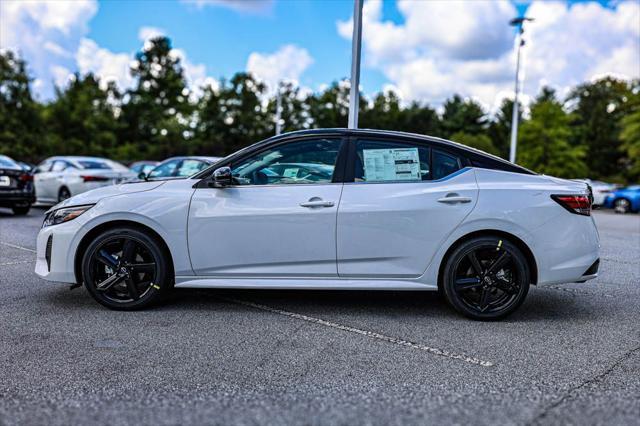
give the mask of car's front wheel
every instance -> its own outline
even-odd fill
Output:
[[[530,273],[526,259],[520,249],[504,238],[488,236],[475,238],[464,242],[454,250],[448,258],[443,272],[442,289],[448,302],[459,312],[470,318],[478,320],[493,320],[502,318],[510,314],[520,306],[527,295],[530,283]]]
[[[124,227],[107,230],[92,241],[86,249],[82,262],[82,274],[84,285],[97,302],[109,308],[119,310],[135,310],[145,308],[158,302],[172,287],[170,260],[166,251],[154,237],[137,229]]]

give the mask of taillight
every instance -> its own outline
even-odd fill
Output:
[[[94,176],[88,175],[86,176],[81,176],[84,182],[105,182],[110,180],[110,178],[106,177],[98,176]]]
[[[559,204],[567,210],[573,213],[583,215],[589,216],[591,212],[591,202],[590,198],[586,195],[551,195],[551,198],[555,200]]]
[[[18,179],[22,182],[29,182],[33,181],[33,175],[25,173],[23,174],[21,174]]]

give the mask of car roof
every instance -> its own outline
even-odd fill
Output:
[[[51,157],[46,160],[47,161],[63,160],[76,161],[106,161],[110,162],[113,161],[107,158],[100,157],[82,156],[54,156],[56,157]]]
[[[310,136],[348,136],[361,137],[365,136],[374,137],[395,137],[407,140],[416,140],[429,143],[446,149],[447,148],[457,151],[471,159],[476,159],[481,158],[490,162],[502,165],[505,169],[509,169],[530,174],[535,174],[534,172],[516,164],[514,164],[502,158],[485,152],[472,147],[448,140],[436,137],[407,132],[375,129],[322,128],[324,129],[313,129],[293,131],[266,139],[247,148],[255,147],[265,144],[270,144],[281,140],[283,141],[290,138]]]
[[[223,158],[222,157],[200,156],[177,156],[175,157],[171,157],[166,159],[161,162],[163,163],[168,161],[179,160],[186,160],[190,159],[199,160],[207,162],[216,162]]]

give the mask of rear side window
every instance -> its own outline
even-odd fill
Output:
[[[84,169],[92,169],[109,170],[112,168],[106,162],[94,160],[80,160],[76,162]]]
[[[440,151],[434,150],[433,153],[433,179],[436,180],[441,179],[454,173],[460,169],[460,162],[458,157]]]
[[[356,144],[356,155],[354,167],[354,182],[407,182],[422,181],[431,179],[429,157],[429,148],[425,146],[403,142],[376,140],[358,140]]]

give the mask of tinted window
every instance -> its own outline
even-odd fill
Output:
[[[183,160],[178,169],[176,176],[185,177],[191,176],[197,173],[207,167],[208,165],[207,163],[199,160],[187,159],[188,160]]]
[[[174,176],[174,173],[177,167],[180,160],[172,160],[163,163],[159,165],[150,172],[149,177],[152,178],[159,178],[170,177]]]
[[[356,156],[354,168],[354,177],[356,182],[394,182],[421,181],[430,179],[429,148],[421,145],[401,142],[374,140],[358,140],[356,147]]]
[[[93,160],[81,160],[76,162],[84,169],[96,169],[109,170],[112,168],[106,162]]]
[[[435,180],[443,178],[455,172],[460,169],[460,163],[457,157],[446,153],[434,150],[433,153],[433,179]]]
[[[240,185],[293,184],[330,183],[332,179],[334,169],[341,143],[340,139],[313,139],[293,142],[282,144],[253,155],[239,163],[232,165],[232,174],[235,184]]]
[[[59,172],[64,171],[67,167],[67,166],[66,162],[58,160],[54,162],[52,167],[51,170],[53,172]]]
[[[0,167],[7,168],[19,168],[21,167],[10,158],[5,156],[0,156]]]

